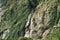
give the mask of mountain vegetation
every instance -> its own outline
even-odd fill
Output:
[[[0,0],[0,21],[1,19],[0,24],[0,40],[60,40],[60,0]]]

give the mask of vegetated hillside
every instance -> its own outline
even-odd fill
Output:
[[[0,14],[1,18],[0,19],[1,20],[0,25],[0,39],[3,40],[60,40],[60,31],[59,33],[60,29],[60,0],[0,0],[0,5],[1,3],[0,7],[0,11],[1,9]]]

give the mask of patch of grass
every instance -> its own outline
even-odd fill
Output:
[[[31,38],[22,37],[17,40],[34,40]]]

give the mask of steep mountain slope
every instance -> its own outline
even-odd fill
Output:
[[[60,40],[60,31],[59,33],[60,27],[60,0],[0,0],[1,7],[0,8],[2,9],[3,13],[3,15],[1,15],[0,30],[0,39],[3,40],[1,39],[8,40],[18,40],[16,39],[21,40],[41,40],[39,39],[44,40]]]

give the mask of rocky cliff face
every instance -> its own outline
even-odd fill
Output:
[[[57,20],[60,20],[60,18],[57,17],[60,15],[59,10],[58,12],[59,8],[58,10],[59,7],[58,2],[57,4],[57,0],[54,1],[54,0],[51,1],[51,0],[50,1],[42,2],[35,8],[35,12],[34,10],[30,23],[31,21],[29,28],[29,29],[26,34],[26,37],[28,37],[28,36],[32,38],[40,38],[45,39],[49,33],[53,30],[55,26],[58,27],[60,26],[58,26],[59,24],[59,21]],[[58,23],[58,24],[57,24],[57,23]]]
[[[0,35],[3,35],[1,36],[0,37],[4,38],[3,37],[7,40],[18,40],[16,39],[22,37],[33,38],[30,40],[34,39],[35,40],[39,40],[37,39],[41,40],[39,39],[44,40],[60,40],[60,31],[59,33],[60,27],[60,1],[58,0],[35,0],[37,1],[31,0],[17,0],[19,1],[15,0],[10,1],[12,0],[7,1],[9,0],[4,1],[2,0],[2,4],[0,3],[2,7],[0,9],[1,9],[0,13],[1,17],[1,20],[0,25],[1,23],[0,28]],[[5,37],[4,35],[5,32]]]

